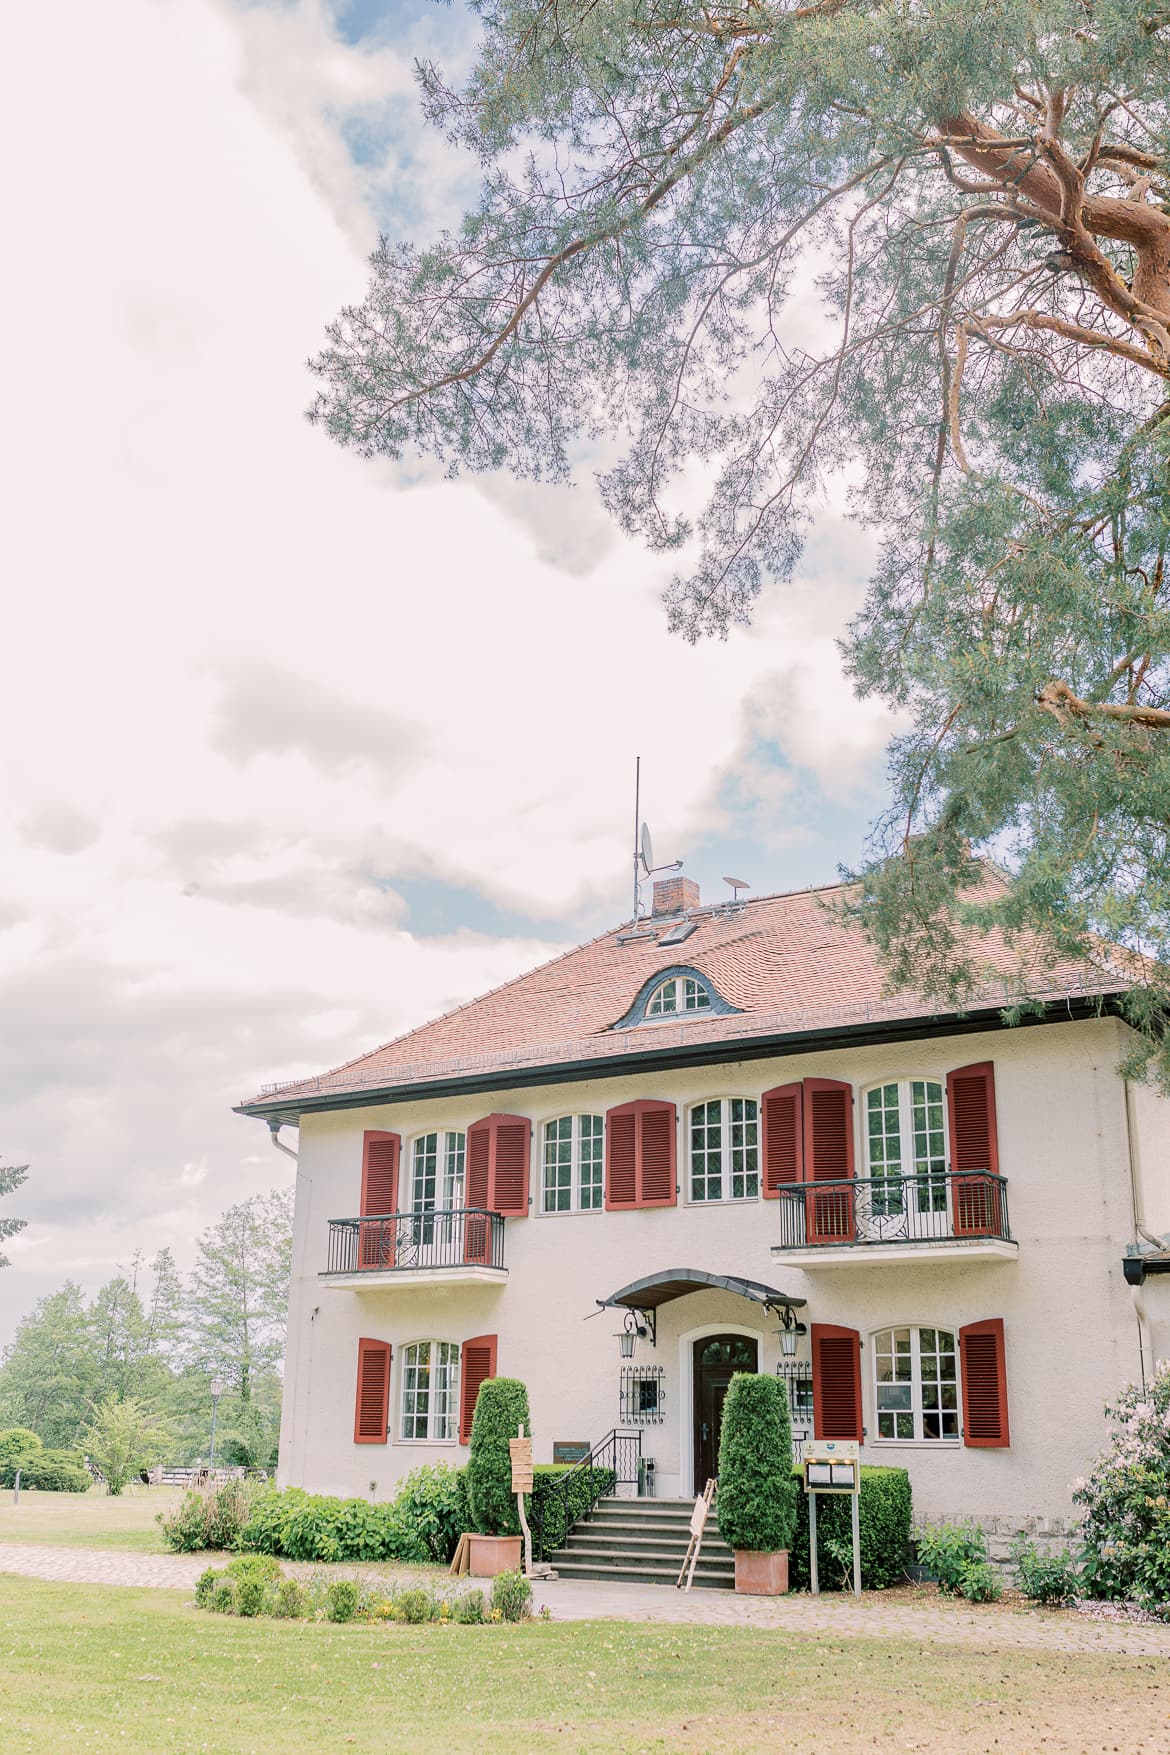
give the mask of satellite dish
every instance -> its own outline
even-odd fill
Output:
[[[738,900],[738,891],[742,889],[747,889],[751,886],[746,882],[748,881],[726,876],[722,880],[731,887],[735,895],[736,900]]]
[[[647,823],[643,822],[641,828],[640,841],[641,857],[644,868],[648,874],[654,866],[652,841]]]

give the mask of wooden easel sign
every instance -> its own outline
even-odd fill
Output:
[[[716,1485],[715,1479],[708,1479],[703,1495],[696,1498],[690,1522],[690,1542],[675,1586],[688,1592],[691,1588],[695,1569],[701,1548],[702,1540]]]

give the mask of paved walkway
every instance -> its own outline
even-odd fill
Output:
[[[921,1643],[976,1644],[984,1648],[1023,1648],[1074,1653],[1119,1653],[1170,1658],[1170,1625],[1099,1621],[1073,1614],[972,1606],[938,1599],[908,1600],[870,1592],[859,1600],[835,1593],[815,1599],[802,1595],[776,1599],[740,1597],[729,1591],[697,1590],[684,1594],[669,1587],[622,1585],[562,1580],[535,1584],[536,1606],[546,1605],[556,1621],[608,1619],[652,1623],[747,1627],[834,1639],[861,1637]],[[153,1555],[60,1546],[0,1543],[0,1572],[53,1581],[154,1588],[191,1589],[209,1561],[203,1555]],[[389,1577],[388,1568],[345,1568],[355,1574]]]

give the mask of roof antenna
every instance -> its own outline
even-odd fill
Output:
[[[632,919],[635,929],[641,916],[640,885],[643,879],[663,871],[680,870],[684,862],[680,859],[664,866],[655,866],[652,842],[648,825],[640,819],[640,755],[636,758],[635,779],[635,808],[633,864],[633,908]]]
[[[750,884],[745,880],[725,876],[723,880],[733,891],[733,901],[731,906],[736,907],[740,902],[739,891],[750,889]]]

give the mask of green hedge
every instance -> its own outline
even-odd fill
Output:
[[[464,1470],[445,1464],[419,1466],[402,1480],[394,1501],[378,1503],[359,1498],[342,1499],[325,1495],[311,1495],[299,1488],[263,1489],[258,1493],[234,1545],[245,1550],[293,1559],[325,1562],[395,1560],[417,1562],[449,1562],[460,1534],[468,1527]]]
[[[859,1511],[862,1586],[866,1589],[886,1588],[905,1581],[912,1513],[910,1480],[906,1469],[862,1465]],[[817,1500],[819,1584],[822,1590],[841,1589],[841,1570],[828,1552],[827,1539],[851,1540],[850,1495],[832,1496],[821,1494]],[[804,1590],[810,1588],[807,1496],[800,1489],[794,1539],[789,1555],[789,1580],[791,1589]],[[793,1471],[799,1482],[802,1471]]]
[[[93,1484],[90,1475],[79,1457],[74,1453],[56,1450],[40,1449],[31,1453],[21,1465],[21,1486],[36,1490],[75,1493],[86,1493]]]
[[[517,1437],[520,1424],[530,1437],[532,1430],[526,1386],[518,1379],[498,1377],[485,1380],[479,1389],[470,1436],[469,1456],[465,1475],[470,1516],[469,1529],[490,1536],[517,1535],[520,1531],[515,1497],[511,1490],[510,1440]]]
[[[575,1464],[535,1465],[533,1493],[526,1508],[533,1533],[534,1559],[543,1559],[560,1547],[566,1533],[565,1495],[551,1491],[554,1482],[572,1473],[579,1466]],[[592,1473],[583,1469],[568,1491],[568,1522],[569,1527],[589,1510],[592,1498],[613,1493],[616,1486],[616,1472],[612,1469],[593,1468]]]
[[[718,1498],[720,1534],[725,1542],[735,1550],[778,1552],[790,1549],[797,1501],[790,1472],[791,1440],[787,1387],[772,1375],[736,1372],[732,1377],[723,1408],[719,1455]]]

